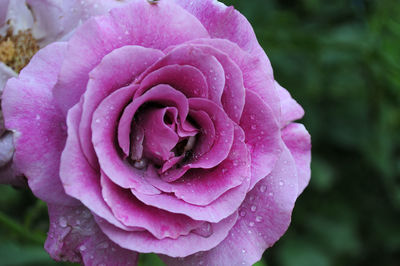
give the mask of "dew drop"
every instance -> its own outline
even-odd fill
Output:
[[[66,218],[61,216],[59,219],[59,225],[64,228],[67,226],[67,220],[65,219]]]
[[[147,164],[146,160],[142,159],[135,161],[134,166],[137,169],[144,169],[147,165]]]
[[[249,197],[250,201],[253,201],[254,200],[254,196],[253,195]]]
[[[79,247],[80,252],[81,251],[85,251],[86,250],[86,246],[83,245]]]
[[[40,120],[40,118],[41,118],[39,114],[36,115],[36,120]]]
[[[243,254],[247,252],[246,251],[245,249],[242,249],[242,252]]]
[[[251,129],[254,130],[258,127],[254,124],[252,126],[251,124]]]
[[[251,206],[251,211],[254,212],[256,211],[257,207],[254,205]]]
[[[253,115],[250,115],[250,119],[253,120],[255,119],[255,115],[251,114]]]
[[[257,216],[255,220],[257,221],[255,222],[261,222],[262,221],[262,217],[261,216]]]
[[[95,121],[96,123],[100,123],[100,119],[98,117]]]
[[[284,184],[285,183],[281,180],[280,182],[279,180],[279,186],[283,186]]]
[[[239,214],[242,218],[243,217],[246,215],[246,211],[242,210],[241,210]]]
[[[249,222],[249,226],[252,227],[254,226],[254,222]]]
[[[260,190],[261,192],[265,192],[267,188],[266,185],[261,185]]]

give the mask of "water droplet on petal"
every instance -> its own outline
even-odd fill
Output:
[[[251,114],[253,115],[250,115],[250,119],[253,120],[255,119],[255,115]]]
[[[279,186],[283,186],[284,184],[285,183],[281,180],[280,182],[279,180]]]
[[[242,218],[243,217],[246,215],[246,211],[242,210],[241,210],[239,214]]]
[[[251,129],[254,130],[258,127],[254,124],[252,126],[251,124]]]
[[[251,211],[254,212],[256,211],[257,207],[254,205],[251,206]]]
[[[64,228],[67,226],[67,220],[65,219],[66,218],[61,216],[59,219],[59,225]]]
[[[267,188],[266,185],[261,185],[260,190],[261,192],[265,192]]]
[[[83,245],[79,247],[80,252],[81,251],[85,251],[86,250],[86,246]]]
[[[254,226],[254,222],[249,222],[249,226],[252,227]]]
[[[260,216],[257,216],[255,220],[257,221],[255,222],[260,222],[264,219]]]

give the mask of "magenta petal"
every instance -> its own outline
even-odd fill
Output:
[[[237,222],[226,239],[215,248],[208,251],[189,256],[181,260],[174,258],[163,257],[163,260],[169,265],[198,265],[202,264],[207,265],[237,265],[251,265],[260,260],[263,253],[267,248],[272,246],[283,234],[287,229],[290,223],[292,210],[298,194],[296,167],[294,161],[287,148],[285,147],[274,169],[270,175],[260,181],[248,194],[245,201],[239,210],[239,218]]]
[[[275,83],[271,67],[269,62],[265,55],[261,56],[250,54],[240,48],[237,44],[225,39],[211,39],[201,39],[190,41],[190,43],[199,44],[210,45],[228,55],[231,60],[237,64],[241,70],[243,74],[244,87],[248,90],[255,92],[272,110],[275,116],[278,118],[280,117],[281,108],[278,94],[274,83]]]
[[[102,100],[114,91],[130,83],[150,65],[163,56],[162,52],[158,50],[136,46],[125,46],[114,50],[103,58],[98,66],[91,71],[89,75],[90,78],[87,85],[87,89],[84,94],[84,101],[81,122],[79,129],[79,134],[81,141],[82,149],[85,155],[93,167],[97,167],[98,165],[91,141],[91,125],[93,113]],[[129,143],[128,145],[128,155],[129,153]]]
[[[232,7],[233,6],[228,7],[222,3],[214,0],[191,1],[181,0],[173,0],[195,16],[205,27],[212,38],[217,38],[226,39],[236,44],[245,51],[262,59],[264,64],[267,65],[272,73],[268,58],[258,42],[252,26],[243,15]]]
[[[92,140],[99,162],[101,168],[110,179],[116,184],[124,188],[130,188],[135,187],[137,190],[147,194],[156,194],[160,192],[149,184],[143,177],[143,172],[131,166],[126,162],[121,159],[114,142],[116,135],[116,129],[121,110],[131,101],[134,91],[129,87],[125,87],[114,92],[107,97],[97,108],[93,115],[92,126]]]
[[[154,207],[148,206],[139,201],[129,190],[125,190],[112,183],[103,173],[101,177],[102,190],[103,196],[117,219],[127,226],[143,228],[155,237],[159,239],[166,238],[166,237],[175,239],[182,235],[188,235],[193,230],[199,227],[204,222],[200,221],[196,221],[184,215],[171,213]]]
[[[15,143],[16,151],[14,157],[15,167],[26,176],[30,187],[35,195],[46,202],[57,203],[65,205],[76,204],[78,202],[66,195],[59,178],[60,155],[64,147],[66,137],[65,124],[65,117],[55,105],[53,100],[51,91],[56,81],[66,47],[66,43],[54,43],[39,51],[31,60],[28,66],[22,70],[18,79],[13,78],[8,81],[2,97],[2,109],[4,116],[6,128],[15,131]]]
[[[113,226],[101,219],[97,219],[98,224],[104,233],[113,241],[122,247],[128,249],[140,252],[152,252],[177,257],[183,257],[197,252],[211,249],[217,245],[228,235],[229,231],[235,223],[237,219],[237,213],[235,213],[218,223],[212,225],[212,234],[207,237],[202,236],[196,233],[190,233],[189,235],[181,236],[176,239],[167,238],[157,239],[148,232],[127,232]]]
[[[158,49],[164,49],[169,46],[179,44],[192,39],[208,37],[207,32],[198,20],[186,11],[170,1],[162,1],[156,5],[151,5],[146,1],[134,1],[119,8],[113,9],[110,14],[90,19],[78,29],[69,42],[68,50],[68,54],[61,70],[58,83],[54,90],[55,97],[62,110],[65,112],[77,102],[85,90],[88,79],[88,74],[101,60],[104,56],[113,50],[126,45],[136,45]]]
[[[225,84],[225,74],[223,68],[216,58],[213,55],[203,52],[198,48],[194,45],[183,44],[176,47],[172,47],[173,49],[167,53],[167,55],[161,59],[146,71],[145,75],[166,66],[179,64],[180,65],[187,65],[192,66],[198,69],[203,74],[206,79],[208,87],[208,97],[217,104],[220,105],[221,99]]]
[[[138,126],[144,129],[144,140],[143,144],[144,148],[144,154],[145,158],[156,158],[161,162],[165,161],[174,156],[173,149],[179,141],[179,137],[176,132],[166,125],[164,121],[164,117],[166,112],[166,108],[160,109],[146,110],[139,118]]]
[[[140,84],[140,88],[136,94],[137,95],[141,95],[146,90],[150,88],[159,84],[167,84],[171,86],[180,91],[188,97],[195,97],[208,98],[208,89],[206,80],[203,74],[196,68],[192,66],[186,65],[176,65],[169,65],[156,70],[150,73],[142,80]]]
[[[243,109],[245,102],[245,90],[243,82],[243,75],[239,67],[230,59],[228,55],[216,49],[211,46],[205,45],[197,45],[196,48],[206,53],[214,56],[222,66],[224,70],[225,76],[225,86],[221,100],[223,108],[228,115],[234,122],[238,123],[240,119]]]
[[[68,260],[72,262],[81,263],[85,265],[137,265],[138,253],[124,249],[110,240],[99,228],[90,212],[84,206],[80,205],[75,207],[69,207],[62,205],[49,204],[48,208],[50,220],[50,226],[47,239],[45,244],[45,248],[52,258],[56,260]]]
[[[245,178],[250,179],[250,155],[244,142],[245,137],[243,131],[238,127],[236,127],[234,139],[232,147],[230,150],[228,157],[217,166],[211,169],[192,169],[176,182],[170,183],[154,180],[150,181],[153,185],[165,192],[174,193],[177,198],[183,200],[188,203],[200,206],[204,206],[210,204],[217,199],[223,194],[233,188],[243,183]]]
[[[172,88],[170,85],[160,84],[147,91],[141,96],[134,99],[124,110],[119,122],[118,127],[118,141],[125,154],[127,154],[126,148],[128,145],[130,138],[130,134],[132,126],[135,127],[133,120],[134,116],[137,111],[144,103],[149,102],[154,102],[161,103],[168,106],[175,106],[178,110],[178,114],[181,121],[185,121],[188,113],[188,102],[186,96],[180,92]]]
[[[201,98],[190,98],[189,100],[190,110],[204,111],[210,117],[214,124],[215,130],[215,136],[214,143],[211,149],[206,153],[199,158],[196,158],[196,153],[194,153],[195,160],[189,164],[191,168],[211,168],[219,164],[227,157],[232,146],[234,135],[234,124],[223,110],[213,102],[209,100]]]
[[[241,185],[233,188],[223,194],[210,204],[205,206],[199,206],[187,203],[183,199],[179,199],[173,195],[163,193],[158,195],[146,195],[138,192],[132,189],[132,193],[141,201],[148,205],[156,207],[170,212],[184,214],[196,220],[208,221],[213,223],[221,221],[236,211],[246,196],[250,183],[250,179],[246,178]]]
[[[299,179],[299,185],[298,183],[299,190],[299,194],[303,191],[309,182],[311,174],[310,164],[311,162],[311,138],[309,134],[303,125],[295,123],[291,123],[282,130],[282,138],[286,145],[289,149],[294,159],[296,164],[297,172]]]
[[[282,87],[276,82],[275,83],[280,100],[281,106],[281,111],[280,126],[283,127],[287,125],[287,124],[291,122],[299,119],[303,117],[304,113],[304,111],[302,107],[293,99],[287,90]]]
[[[106,204],[101,194],[100,179],[100,175],[97,171],[93,169],[85,158],[81,149],[78,134],[78,130],[80,115],[82,110],[80,102],[68,112],[67,122],[68,128],[68,136],[64,151],[63,152],[61,158],[60,177],[67,194],[77,199],[99,216],[105,219],[111,223],[126,230],[132,230],[120,223],[114,216]]]
[[[240,125],[244,131],[246,136],[246,142],[249,146],[251,157],[251,183],[250,188],[253,188],[256,183],[271,172],[282,150],[281,145],[281,139],[279,126],[270,108],[252,91],[246,91],[246,103],[243,112]]]

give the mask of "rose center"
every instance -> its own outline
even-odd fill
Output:
[[[132,126],[130,142],[131,142],[131,148],[130,157],[133,162],[133,166],[138,169],[144,169],[149,162],[158,170],[160,175],[171,169],[176,169],[181,167],[185,162],[189,160],[192,155],[192,151],[196,142],[196,135],[200,132],[190,121],[181,121],[178,115],[178,110],[174,107],[167,107],[152,105],[143,106],[136,114]]]

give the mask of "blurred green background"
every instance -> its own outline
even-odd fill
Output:
[[[289,90],[294,98],[304,107],[306,114],[303,120],[312,137],[312,178],[309,186],[297,201],[290,229],[276,245],[265,252],[263,259],[258,265],[280,266],[400,266],[400,0],[337,0],[333,1],[313,0],[226,0],[226,4],[233,5],[244,14],[253,25],[259,41],[266,51],[273,66],[276,80]],[[26,191],[17,190],[0,185],[0,265],[68,265],[52,262],[42,248],[47,226],[46,206]],[[147,255],[141,257],[140,266],[162,265],[155,256]]]

